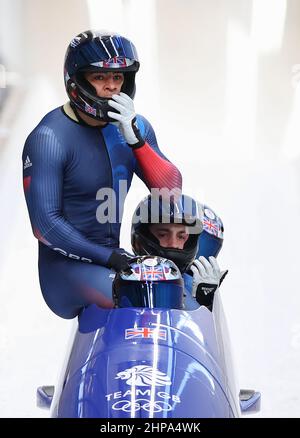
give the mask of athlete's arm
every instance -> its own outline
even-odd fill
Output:
[[[71,258],[96,264],[107,265],[108,260],[114,249],[98,245],[90,241],[67,221],[63,214],[63,187],[64,167],[67,166],[67,159],[66,155],[51,129],[42,126],[29,136],[26,142],[23,153],[23,179],[25,195],[33,232],[36,238],[44,244],[56,251]]]
[[[133,100],[125,93],[114,94],[108,104],[118,112],[107,112],[110,117],[117,121],[120,131],[127,143],[132,149],[138,164],[137,174],[142,179],[149,189],[154,188],[160,189],[165,188],[170,190],[177,189],[176,193],[182,189],[182,179],[179,170],[162,155],[159,150],[153,129],[148,121],[144,118],[140,116],[136,116]]]
[[[159,149],[154,131],[150,123],[143,117],[139,116],[139,120],[145,125],[145,135],[143,136],[146,143],[142,146],[132,150],[135,156],[137,161],[136,174],[142,179],[149,189],[154,188],[168,188],[169,190],[178,189],[181,191],[182,187],[182,177],[180,172],[175,165],[170,162],[162,153]]]

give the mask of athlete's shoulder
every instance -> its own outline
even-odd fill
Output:
[[[58,107],[46,114],[38,124],[32,131],[29,135],[27,139],[31,139],[37,137],[50,136],[56,138],[64,143],[66,139],[77,135],[77,131],[79,124],[76,118],[71,118],[71,111],[68,112],[68,104]]]
[[[31,132],[28,137],[29,138],[36,135],[37,134],[47,133],[47,132],[52,130],[56,127],[59,120],[63,117],[65,117],[62,112],[62,111],[61,107],[59,107],[55,109],[46,114],[37,125]]]
[[[139,129],[141,132],[142,136],[146,136],[149,131],[151,132],[154,132],[153,128],[151,124],[147,118],[139,114],[136,115],[137,122]]]
[[[38,156],[41,152],[45,155],[45,150],[46,152],[64,156],[63,150],[66,149],[65,142],[61,140],[66,136],[61,134],[66,131],[65,122],[67,118],[62,111],[62,107],[58,107],[46,114],[38,124],[27,137],[24,147],[23,154],[29,154]]]
[[[137,114],[136,116],[137,122],[140,126],[140,124],[149,127],[147,126],[151,126],[150,122],[149,122],[147,118],[140,114]]]
[[[139,130],[140,130],[142,136],[149,145],[155,148],[159,147],[158,146],[155,132],[150,122],[143,116],[138,114],[136,117]]]
[[[56,123],[61,121],[63,120],[67,120],[67,118],[63,110],[63,105],[52,110],[45,115],[41,120],[37,127],[42,125],[47,126],[55,125]]]

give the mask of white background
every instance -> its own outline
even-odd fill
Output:
[[[225,241],[219,260],[222,269],[229,268],[229,274],[222,286],[222,296],[231,336],[240,387],[258,389],[262,394],[261,417],[300,417],[300,312],[299,278],[300,168],[299,148],[300,84],[300,3],[296,0],[112,0],[72,1],[0,0],[0,44],[1,62],[7,72],[7,85],[12,84],[13,90],[0,114],[1,227],[0,280],[1,305],[0,330],[0,417],[30,417],[47,416],[47,412],[35,408],[35,392],[38,385],[55,383],[73,322],[60,319],[47,308],[39,291],[37,268],[37,243],[32,234],[22,190],[21,153],[26,138],[45,113],[67,101],[63,86],[62,68],[64,52],[70,39],[78,33],[89,28],[109,29],[124,33],[134,41],[140,56],[141,68],[137,76],[136,110],[150,120],[155,129],[161,149],[182,171],[185,192],[207,204],[222,217],[225,227]],[[136,178],[127,199],[121,237],[123,246],[130,250],[130,219],[134,209],[146,190]]]

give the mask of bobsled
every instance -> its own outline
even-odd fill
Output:
[[[184,290],[182,277],[173,262],[155,257],[136,258],[129,272],[117,274],[113,288],[115,309],[102,309],[93,304],[85,308],[79,316],[65,364],[56,387],[46,386],[38,388],[38,406],[50,408],[50,416],[61,418],[224,418],[238,417],[243,413],[258,411],[260,406],[260,393],[250,390],[239,391],[232,359],[230,341],[219,291],[215,292],[212,311],[203,305],[194,310],[186,310],[184,306]]]

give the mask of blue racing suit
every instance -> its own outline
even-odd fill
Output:
[[[65,318],[72,318],[78,314],[82,308],[92,302],[104,307],[112,307],[111,286],[113,272],[106,265],[113,251],[119,247],[120,228],[124,201],[135,172],[150,189],[154,183],[160,188],[160,174],[154,175],[151,169],[152,180],[150,184],[133,151],[127,144],[115,125],[109,123],[104,127],[93,127],[78,121],[70,105],[67,104],[48,113],[26,139],[23,154],[23,181],[26,200],[33,231],[39,242],[39,276],[42,293],[47,304],[58,315]],[[174,186],[182,185],[179,171],[164,156],[159,149],[153,129],[147,120],[141,116],[137,116],[137,124],[147,146],[162,164],[172,169],[171,180],[175,174]]]

